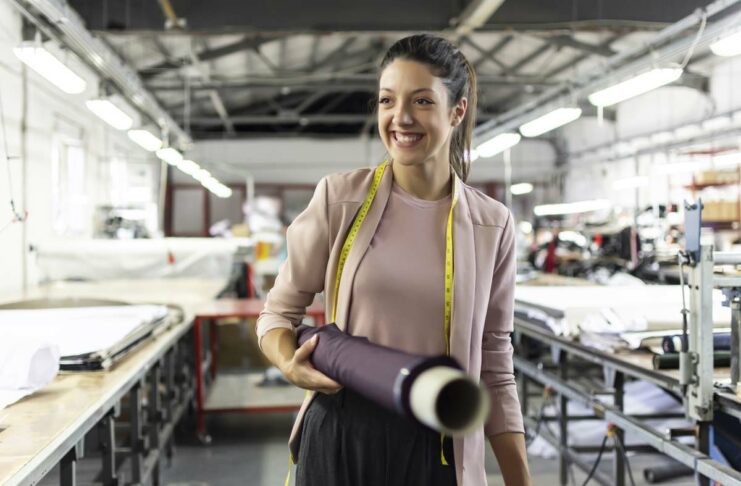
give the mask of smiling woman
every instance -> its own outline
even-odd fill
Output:
[[[476,104],[476,79],[473,69],[458,48],[443,38],[417,34],[397,41],[388,51],[379,69],[378,128],[389,157],[377,167],[328,176],[321,181],[310,204],[288,229],[288,258],[271,291],[257,327],[261,349],[291,382],[310,391],[297,418],[289,443],[297,467],[297,486],[381,485],[476,486],[486,483],[483,442],[488,437],[507,485],[529,485],[522,417],[514,379],[510,335],[513,323],[515,264],[513,220],[507,208],[465,184],[471,165],[464,155],[470,147]],[[375,344],[423,356],[448,356],[456,360],[467,374],[486,388],[492,407],[486,425],[455,439],[398,416],[321,373],[310,364],[317,340],[309,340],[297,348],[295,330],[316,293],[326,293],[327,319],[348,334],[366,339]],[[358,373],[374,373],[372,363]]]

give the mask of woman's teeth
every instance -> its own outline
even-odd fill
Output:
[[[395,136],[396,140],[402,143],[406,144],[413,143],[421,139],[422,138],[422,134],[410,134],[412,135],[401,134],[397,132],[395,132]]]

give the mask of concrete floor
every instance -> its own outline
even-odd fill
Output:
[[[171,486],[283,486],[287,470],[288,459],[286,442],[293,418],[286,414],[264,414],[260,415],[238,415],[209,417],[209,431],[213,439],[211,446],[201,446],[188,431],[183,431],[179,434],[173,464],[163,470],[163,484]],[[556,486],[558,482],[558,461],[530,458],[530,466],[534,485]],[[643,468],[664,461],[663,457],[657,454],[644,454],[630,457],[636,485],[647,485],[643,478]],[[503,484],[494,456],[487,447],[487,462],[488,482],[490,486]],[[600,470],[609,475],[612,466],[610,454],[605,454],[600,464]],[[582,485],[587,476],[575,467],[571,484]],[[695,484],[691,476],[664,484],[687,486]]]

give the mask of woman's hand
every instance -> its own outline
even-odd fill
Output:
[[[327,394],[334,394],[343,389],[341,385],[314,368],[309,359],[318,342],[319,335],[315,335],[313,338],[307,341],[295,351],[292,358],[285,363],[281,368],[282,373],[290,382],[299,387],[305,389],[318,391]]]

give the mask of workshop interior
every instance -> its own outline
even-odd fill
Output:
[[[297,481],[287,441],[308,392],[290,382],[263,352],[256,329],[272,289],[304,265],[333,272],[293,319],[299,346],[319,334],[313,365],[374,401],[444,437],[462,437],[481,429],[497,407],[475,375],[449,356],[424,357],[370,344],[335,325],[342,264],[353,265],[357,230],[378,200],[372,197],[391,155],[379,130],[379,75],[386,52],[399,40],[418,33],[442,37],[458,48],[476,73],[475,125],[464,157],[471,170],[464,184],[509,211],[516,265],[509,337],[532,485],[741,485],[741,0],[452,0],[368,1],[0,0],[0,485],[62,485],[277,486]],[[326,262],[329,245],[301,253],[309,262],[291,263],[291,224],[324,196],[342,198],[325,188],[329,176],[363,169],[377,179],[352,210],[338,261]],[[505,485],[500,465],[487,443],[484,457],[487,485]],[[470,268],[484,272],[501,248],[479,248]],[[481,311],[446,307],[446,323],[459,317]],[[462,264],[445,259],[446,280]],[[479,282],[476,272],[454,278]]]

